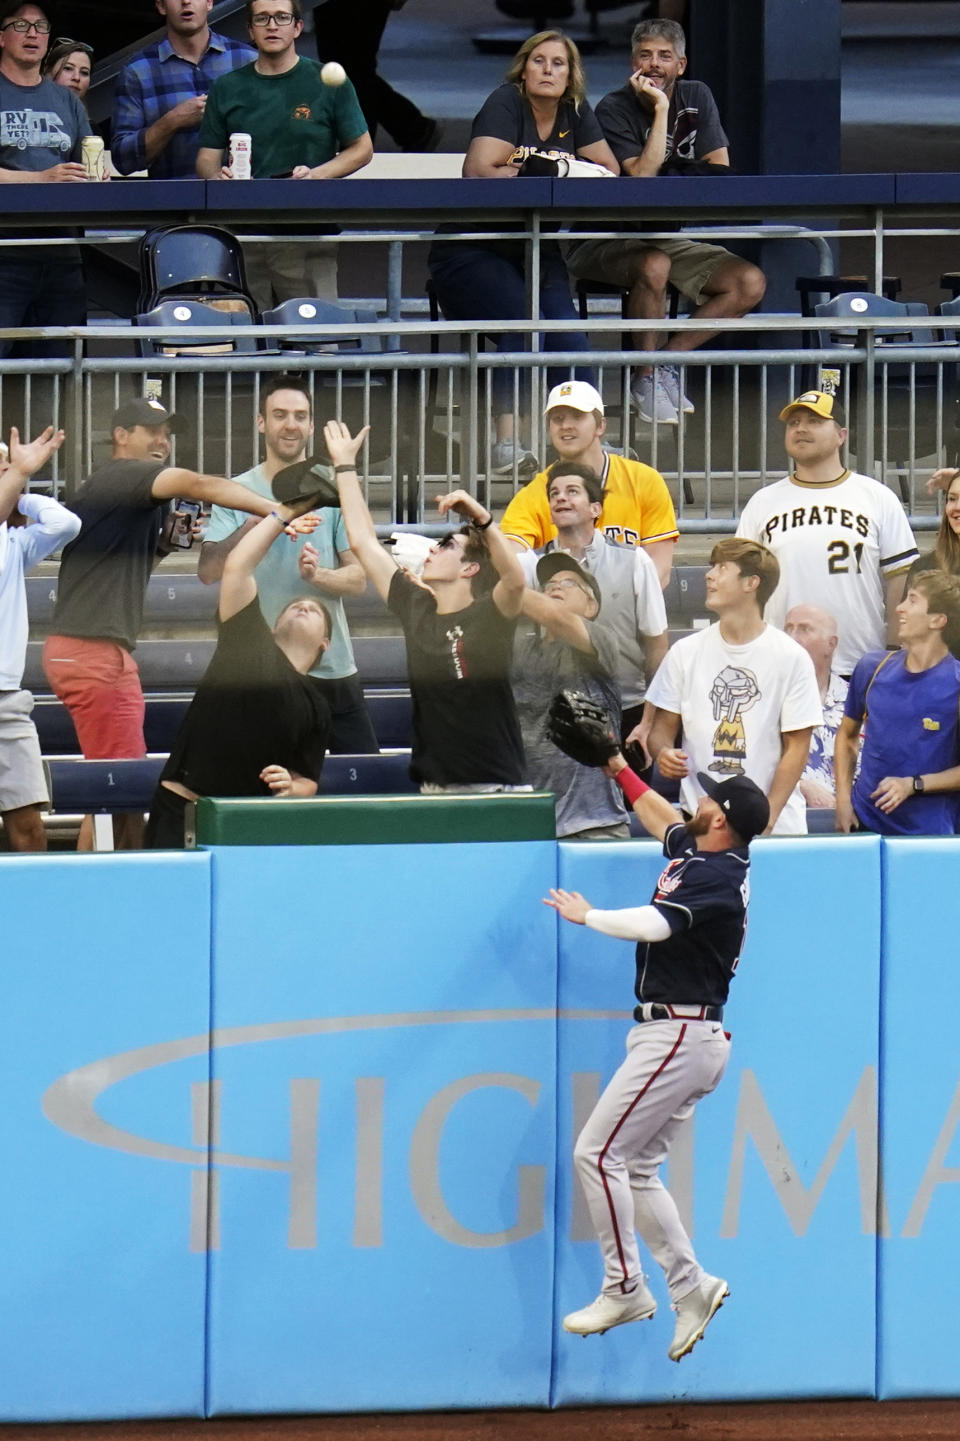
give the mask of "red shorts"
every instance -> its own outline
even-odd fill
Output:
[[[44,641],[43,668],[53,691],[68,709],[73,720],[83,756],[88,759],[135,759],[145,756],[144,722],[145,706],[137,665],[128,651],[114,641],[51,635]]]

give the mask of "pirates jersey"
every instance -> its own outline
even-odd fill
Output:
[[[841,675],[849,677],[862,654],[885,645],[885,578],[908,569],[919,553],[901,503],[888,487],[864,475],[846,471],[834,482],[812,484],[788,477],[758,491],[744,507],[736,535],[764,543],[775,553],[781,568],[781,579],[763,614],[766,621],[782,629],[787,612],[796,604],[817,605],[837,621],[839,641],[832,667]]]

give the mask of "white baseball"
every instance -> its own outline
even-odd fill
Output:
[[[320,73],[322,81],[325,85],[335,87],[341,86],[347,79],[346,71],[340,63],[335,61],[328,61],[323,65]]]

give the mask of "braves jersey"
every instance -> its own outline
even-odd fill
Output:
[[[746,847],[716,852],[700,852],[682,824],[677,823],[667,830],[662,847],[669,863],[659,877],[652,902],[671,928],[671,937],[661,942],[638,942],[635,994],[639,1002],[721,1006],[726,1002],[729,985],[738,963],[744,939],[749,891],[749,854]]]
[[[797,604],[816,605],[832,614],[838,625],[838,645],[833,664],[840,675],[849,676],[863,653],[885,646],[885,578],[907,570],[917,557],[917,547],[901,503],[889,488],[866,475],[845,471],[836,481],[815,485],[789,477],[759,490],[743,509],[736,535],[761,542],[775,553],[781,568],[781,579],[763,614],[768,622],[782,629],[788,609]]]
[[[596,525],[609,540],[628,546],[645,545],[665,539],[676,540],[679,536],[673,504],[664,479],[658,471],[642,463],[604,452],[603,480],[605,488],[603,508]],[[540,472],[511,499],[500,523],[503,533],[535,550],[558,535],[550,515],[545,472]]]

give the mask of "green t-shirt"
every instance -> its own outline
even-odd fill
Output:
[[[321,64],[303,56],[291,70],[279,75],[260,75],[252,63],[217,78],[210,88],[199,136],[199,147],[227,151],[231,133],[244,132],[251,135],[251,174],[256,179],[286,174],[299,165],[316,166],[330,161],[340,150],[360,137],[368,128],[350,80],[337,87],[325,86],[320,78]]]

